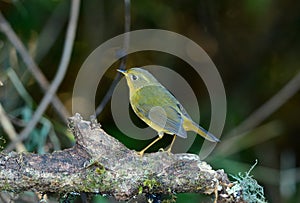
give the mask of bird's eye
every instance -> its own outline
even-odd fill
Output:
[[[131,79],[133,80],[137,80],[139,78],[135,75],[131,75]]]

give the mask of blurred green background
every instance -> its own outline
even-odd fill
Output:
[[[206,159],[214,168],[223,168],[229,175],[248,171],[257,158],[258,162],[252,173],[259,183],[264,186],[266,198],[270,202],[300,202],[300,171],[299,167],[300,139],[300,94],[298,93],[299,79],[286,88],[285,94],[277,94],[300,72],[300,1],[268,0],[226,0],[222,1],[202,0],[171,1],[147,0],[144,1],[131,1],[131,30],[146,29],[160,29],[169,30],[185,36],[199,44],[208,54],[216,65],[223,80],[227,97],[227,117],[222,141],[211,156]],[[47,79],[51,82],[56,72],[61,57],[70,8],[70,1],[48,0],[34,0],[21,1],[0,0],[0,10],[36,61]],[[62,102],[70,112],[73,87],[79,68],[92,51],[107,40],[124,32],[124,2],[119,0],[107,1],[86,0],[81,3],[77,33],[71,60],[66,76],[57,93]],[[4,84],[0,89],[0,102],[18,133],[30,119],[44,93],[4,34],[0,33],[0,79]],[[201,113],[201,123],[206,129],[210,121],[210,101],[206,88],[200,78],[194,77],[188,65],[176,57],[157,52],[143,52],[131,54],[127,58],[127,67],[157,64],[172,68],[188,80],[198,99]],[[50,105],[37,127],[24,142],[27,150],[40,153],[71,147],[75,142],[63,122]],[[124,143],[129,148],[139,150],[148,144],[150,140],[145,141],[135,140],[123,135],[116,127],[113,121],[109,102],[98,117],[103,129]],[[100,103],[116,75],[116,69],[121,62],[116,62],[107,72],[99,84],[96,104]],[[259,124],[241,132],[235,129],[255,111],[268,115],[259,122],[260,117],[251,117]],[[209,200],[198,194],[179,194],[177,202],[200,202]],[[203,140],[199,135],[190,150],[191,153],[198,153]],[[276,106],[276,102],[268,106],[261,106],[276,94],[282,105]],[[154,151],[165,146],[172,140],[167,136],[164,140],[150,150]],[[93,202],[113,202],[113,199],[96,196]],[[0,134],[9,143],[9,138],[0,125]],[[145,125],[132,115],[137,125]],[[0,145],[6,146],[1,138]],[[270,109],[275,112],[267,114]]]

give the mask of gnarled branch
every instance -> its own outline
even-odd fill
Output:
[[[242,197],[227,192],[231,184],[223,170],[214,170],[205,162],[201,161],[197,155],[191,154],[169,154],[166,152],[160,152],[145,154],[142,158],[134,151],[127,148],[117,140],[103,131],[98,123],[94,121],[83,121],[78,113],[74,116],[69,119],[71,128],[76,138],[76,143],[73,148],[55,152],[50,154],[39,155],[30,153],[19,153],[11,152],[7,154],[3,153],[0,154],[0,190],[19,192],[27,190],[32,190],[45,193],[50,192],[62,193],[77,192],[88,192],[112,195],[118,200],[128,200],[142,193],[166,194],[192,192],[213,195],[218,202],[243,202]]]

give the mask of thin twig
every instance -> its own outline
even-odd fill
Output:
[[[272,97],[259,108],[256,110],[246,119],[238,126],[229,133],[228,132],[228,136],[239,135],[246,132],[247,131],[251,130],[256,127],[260,124],[273,113],[278,109],[287,101],[299,91],[300,87],[300,72],[295,76],[280,90]]]
[[[71,7],[70,18],[67,30],[66,36],[63,53],[60,64],[58,70],[58,71],[49,89],[46,93],[37,109],[34,114],[31,120],[27,125],[25,129],[20,133],[19,138],[19,142],[27,138],[28,136],[40,119],[40,118],[46,109],[51,100],[62,81],[64,77],[70,60],[76,32],[78,18],[80,5],[80,0],[73,0],[72,3]],[[7,150],[9,151],[13,149],[17,142],[11,142],[6,149]]]
[[[21,41],[11,27],[0,11],[0,31],[4,33],[10,42],[16,49],[20,55],[27,67],[43,90],[43,91],[47,91],[49,88],[49,83],[46,78],[40,70],[39,68]],[[54,107],[54,108],[60,117],[66,122],[66,118],[70,115],[56,95],[52,98],[52,103]]]
[[[129,36],[131,16],[130,13],[130,0],[124,0],[125,12],[125,33],[123,45],[123,50],[120,51],[122,57],[120,67],[119,65],[119,69],[124,70],[126,66],[127,55],[126,54],[129,47],[130,40],[130,36]],[[113,81],[109,89],[106,93],[104,97],[101,102],[96,109],[95,114],[98,115],[102,112],[107,103],[110,99],[112,95],[113,91],[118,83],[121,76],[119,72],[116,72],[116,76]]]
[[[17,133],[16,132],[5,111],[0,102],[0,122],[4,130],[8,136],[11,141],[17,141],[18,139]],[[17,143],[16,146],[16,148],[17,152],[21,152],[26,151],[26,150],[25,146],[21,143]]]
[[[33,106],[34,102],[32,98],[28,92],[26,90],[24,86],[21,81],[21,80],[16,73],[13,68],[9,68],[7,71],[7,75],[9,79],[13,85],[17,92],[20,97],[24,100],[26,105],[30,108]]]

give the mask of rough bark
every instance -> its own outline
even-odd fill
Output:
[[[76,139],[76,143],[73,148],[55,152],[50,154],[39,155],[31,153],[17,153],[13,152],[0,154],[0,190],[19,192],[30,190],[38,191],[44,193],[53,192],[62,194],[72,192],[82,192],[106,194],[114,196],[118,200],[126,200],[133,199],[140,194],[169,194],[190,192],[201,193],[212,195],[212,199],[219,202],[243,202],[240,195],[228,194],[228,189],[234,184],[229,181],[227,176],[223,170],[213,170],[212,167],[205,162],[200,160],[198,156],[193,154],[170,154],[166,152],[159,152],[146,154],[141,158],[136,152],[127,148],[117,140],[103,131],[100,125],[94,121],[83,121],[78,113],[69,119],[69,125]]]

